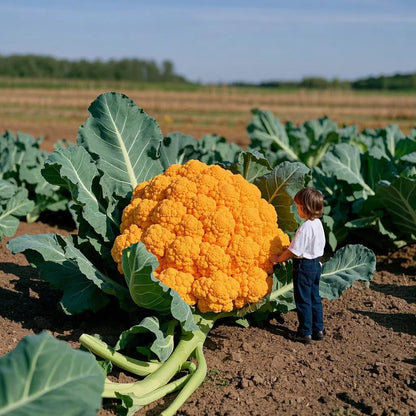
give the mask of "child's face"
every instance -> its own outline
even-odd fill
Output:
[[[308,219],[307,213],[304,210],[303,205],[302,205],[298,203],[296,203],[298,213],[299,217],[304,219]]]

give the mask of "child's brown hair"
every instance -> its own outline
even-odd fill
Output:
[[[305,187],[296,194],[294,200],[296,203],[302,206],[308,218],[308,219],[312,220],[321,217],[324,204],[324,200],[321,192],[311,187]]]

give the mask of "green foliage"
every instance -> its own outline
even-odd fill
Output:
[[[145,181],[162,172],[162,167],[157,157],[157,150],[162,140],[162,134],[157,122],[125,95],[110,92],[101,95],[89,106],[90,118],[80,127],[77,138],[77,144],[84,147],[95,161],[98,169],[104,173],[102,181],[107,186],[106,193],[110,195],[114,194],[124,196],[135,188],[138,183]],[[138,140],[141,146],[136,146]]]
[[[322,268],[322,274],[320,284],[320,297],[331,300],[339,298],[345,290],[351,287],[355,281],[370,281],[373,277],[376,266],[376,257],[373,251],[362,245],[358,244],[351,244],[337,250],[333,256],[323,263]],[[285,313],[296,308],[293,290],[293,262],[290,260],[284,264],[275,266],[273,274],[273,281],[271,293],[265,298],[257,304],[248,306],[240,312],[240,316],[246,313],[252,313],[255,320],[259,322],[263,322],[272,313],[278,312]]]
[[[127,59],[91,60],[82,59],[76,60],[60,59],[50,56],[30,54],[22,55],[15,54],[7,56],[0,56],[0,76],[28,79],[60,79],[104,81],[115,80],[133,81],[137,83],[168,83],[191,84],[183,75],[176,73],[174,63],[169,60],[164,60],[160,63],[150,60],[134,58]],[[342,80],[335,78],[331,80],[321,77],[306,77],[299,81],[270,80],[257,83],[231,82],[230,86],[243,87],[250,87],[292,89],[298,88],[309,89],[343,89],[366,90],[416,90],[416,73],[396,74],[358,79],[354,81]]]
[[[362,239],[375,246],[379,243],[387,247],[415,241],[414,225],[415,209],[412,203],[407,202],[412,199],[412,190],[416,177],[412,171],[416,165],[411,158],[416,141],[410,137],[394,134],[397,128],[387,128],[376,131],[374,138],[371,134],[366,136],[367,150],[360,153],[353,144],[343,144],[335,145],[331,151],[326,154],[322,161],[321,169],[315,169],[313,176],[313,184],[323,192],[330,209],[325,213],[333,218],[334,222],[333,229],[337,245],[347,238],[346,225],[348,231],[359,235]],[[401,224],[399,218],[404,212],[408,218],[406,228]],[[328,178],[332,177],[337,180],[329,185]],[[360,233],[361,229],[367,229],[366,233]],[[391,184],[400,184],[395,187]],[[403,203],[404,207],[398,207]]]
[[[222,166],[230,170],[235,174],[239,174],[245,178],[248,182],[253,183],[257,178],[261,177],[266,174],[270,173],[272,170],[268,160],[260,153],[254,150],[249,150],[247,151],[242,151],[238,154],[237,159],[234,163],[223,163]]]
[[[0,56],[0,75],[12,77],[27,78],[83,79],[98,80],[128,80],[140,82],[186,82],[185,78],[175,73],[174,65],[171,61],[166,60],[159,64],[152,60],[130,59],[125,59],[117,60],[113,59],[106,61],[99,60],[89,61],[84,59],[78,60],[57,59],[49,56],[31,55],[11,55],[9,56]]]
[[[298,212],[294,209],[294,198],[297,192],[304,187],[305,177],[309,172],[309,169],[301,163],[297,162],[283,162],[277,166],[269,173],[257,178],[254,183],[260,190],[263,198],[275,207],[278,217],[279,228],[286,232],[293,232],[297,228],[298,223],[294,214]]]
[[[28,199],[28,191],[24,188],[19,188],[13,180],[4,180],[0,179],[0,241],[3,235],[11,238],[15,233],[19,224],[19,219],[27,215],[33,211],[34,202]]]
[[[412,90],[416,89],[416,73],[401,74],[399,73],[391,76],[387,76],[371,77],[357,80],[352,83],[352,88],[360,90],[364,89],[369,90]]]
[[[155,311],[162,314],[169,314],[183,324],[184,330],[189,331],[197,330],[198,328],[194,321],[192,313],[191,307],[183,301],[175,290],[171,289],[154,277],[153,272],[159,265],[155,256],[147,251],[143,243],[139,242],[124,250],[122,256],[122,265],[124,274],[131,297],[138,306]]]
[[[392,247],[416,241],[414,232],[415,210],[411,201],[415,199],[412,190],[416,175],[416,128],[406,137],[395,124],[382,129],[366,129],[359,133],[357,126],[340,127],[327,118],[307,121],[299,126],[289,122],[284,126],[272,113],[265,111],[253,110],[254,117],[248,127],[248,133],[251,140],[248,150],[255,150],[268,160],[272,166],[288,161],[298,161],[311,168],[311,184],[323,193],[326,203],[323,219],[329,247],[334,250],[351,237],[359,238],[374,247]],[[406,220],[400,220],[404,215]]]
[[[180,391],[162,415],[173,415],[205,378],[207,369],[202,347],[207,335],[217,319],[224,318],[242,319],[246,314],[253,313],[260,318],[271,312],[291,310],[294,306],[290,263],[285,267],[278,267],[273,276],[273,289],[271,294],[258,303],[227,313],[213,313],[203,314],[183,301],[178,294],[155,278],[154,271],[158,266],[157,258],[149,253],[141,242],[132,245],[121,253],[124,277],[120,275],[110,253],[113,241],[118,232],[121,215],[136,184],[150,179],[174,163],[183,163],[195,157],[207,163],[218,163],[236,173],[240,173],[259,188],[263,197],[275,206],[281,229],[294,232],[298,222],[293,210],[295,193],[305,185],[310,169],[299,160],[271,164],[256,148],[245,151],[215,135],[205,136],[199,140],[176,133],[163,137],[157,123],[124,94],[106,93],[99,96],[89,107],[90,117],[80,128],[76,145],[58,149],[48,157],[41,172],[49,184],[67,192],[70,196],[69,208],[78,228],[77,234],[66,237],[51,234],[17,237],[9,242],[8,246],[13,253],[23,253],[31,265],[38,267],[43,278],[62,291],[61,307],[68,314],[101,310],[114,298],[140,322],[123,332],[114,348],[87,334],[80,336],[82,345],[106,361],[102,367],[110,369],[113,364],[142,378],[132,383],[115,383],[105,380],[103,397],[121,400],[121,414],[132,414],[141,407],[175,391]],[[375,267],[369,250],[366,264],[356,264],[361,258],[362,246],[348,247],[348,265],[350,272],[346,275],[342,255],[335,256],[323,268],[329,270],[327,282],[330,291],[339,295],[357,279],[370,279]],[[270,116],[258,113],[253,130],[267,145],[269,154],[279,141],[289,148],[290,140],[284,127]],[[320,140],[333,146],[333,137],[345,139],[340,130],[334,135],[331,130],[333,124],[327,120],[304,124],[304,131],[295,133],[305,141],[299,151],[306,148],[306,140]],[[348,176],[343,180],[362,200],[366,194]],[[263,121],[269,122],[271,135],[257,134]],[[133,349],[134,354],[144,355],[148,361],[141,361],[125,354]],[[322,160],[317,145],[316,150],[308,156],[308,160]],[[320,182],[330,187],[330,182],[323,177]],[[355,163],[353,173],[359,169]],[[289,131],[297,130],[291,125]]]
[[[135,325],[122,333],[115,347],[116,351],[124,349],[130,345],[135,345],[139,352],[149,359],[152,357],[152,353],[156,356],[160,362],[166,361],[174,350],[174,329],[176,325],[176,321],[172,321],[167,324],[159,321],[158,317],[145,317],[139,324]],[[144,333],[152,333],[156,339],[148,345],[143,345]],[[136,346],[140,345],[140,349]]]
[[[160,161],[165,169],[173,163],[183,164],[192,159],[196,159],[207,164],[211,164],[234,161],[237,156],[242,151],[241,147],[234,143],[227,142],[224,138],[214,134],[206,135],[197,140],[191,135],[185,135],[179,132],[172,132],[165,137],[161,143],[159,150]]]
[[[68,196],[56,186],[47,182],[40,172],[49,153],[40,149],[41,139],[34,139],[32,136],[18,132],[16,136],[11,131],[6,131],[5,135],[0,135],[0,178],[26,190],[26,198],[33,202],[29,208],[28,204],[25,212],[21,211],[17,216],[19,219],[26,217],[27,221],[36,221],[41,213],[47,211],[52,211],[67,210]]]
[[[391,183],[385,182],[380,182],[377,194],[377,199],[390,215],[390,217],[397,235],[407,241],[416,241],[416,178],[409,178],[399,177]]]
[[[297,126],[290,122],[283,125],[270,111],[252,110],[254,115],[250,123],[247,128],[248,135],[251,140],[249,148],[257,150],[263,154],[273,166],[284,161],[297,161],[303,163],[310,168],[318,166],[325,154],[333,143],[338,143],[350,140],[354,137],[355,133],[354,129],[339,129],[337,125],[327,117],[320,119],[307,121],[301,125]]]
[[[64,293],[59,305],[66,314],[76,314],[87,310],[98,311],[108,304],[109,300],[108,294],[117,296],[123,306],[127,308],[131,303],[126,288],[104,274],[72,243],[71,239],[67,239],[57,234],[43,234],[39,235],[25,235],[13,239],[7,244],[12,253],[24,253],[30,264],[39,268],[42,278]]]
[[[347,245],[337,251],[329,261],[323,264],[320,285],[320,296],[330,300],[339,298],[344,291],[351,286],[356,280],[369,281],[373,278],[373,274],[376,267],[376,258],[374,253],[366,247],[361,245]]]
[[[265,154],[266,158],[270,161],[270,153],[276,152],[276,157],[271,160],[272,165],[281,160],[300,161],[299,155],[298,154],[300,149],[302,149],[302,143],[297,144],[293,141],[291,142],[283,125],[270,111],[261,111],[257,109],[253,109],[252,112],[254,116],[247,128],[248,135],[251,140],[250,148],[257,150]]]
[[[20,342],[14,350],[0,358],[0,415],[17,416],[43,416],[47,414],[59,414],[63,416],[83,415],[88,416],[93,416],[101,406],[104,377],[97,363],[90,354],[82,351],[73,350],[66,342],[59,341],[46,332],[38,335],[29,335]]]

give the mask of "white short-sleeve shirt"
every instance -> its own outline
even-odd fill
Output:
[[[293,239],[288,248],[295,256],[303,258],[312,259],[318,258],[323,255],[326,241],[323,227],[320,219],[315,219],[313,220],[306,220],[298,229]]]

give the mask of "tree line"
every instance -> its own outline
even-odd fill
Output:
[[[142,82],[160,82],[191,83],[186,78],[176,73],[172,61],[164,60],[159,64],[152,60],[134,59],[123,59],[119,60],[111,59],[107,61],[82,59],[78,60],[58,59],[50,56],[30,55],[16,55],[0,56],[0,76],[23,78],[83,79],[94,80],[118,80]],[[339,89],[372,90],[416,90],[416,72],[414,73],[387,75],[364,78],[353,81],[348,81],[336,79],[329,80],[322,77],[307,77],[299,81],[285,81],[273,80],[256,83],[236,82],[230,83],[231,86],[277,88]]]
[[[232,84],[235,86],[256,87],[273,88],[295,88],[318,89],[342,89],[365,90],[416,90],[416,71],[415,73],[403,74],[398,74],[375,77],[362,78],[354,81],[350,81],[335,79],[331,80],[321,77],[310,77],[304,78],[300,81],[270,81],[253,84],[241,82],[236,82]]]
[[[12,55],[8,56],[0,56],[0,76],[27,78],[86,79],[95,80],[120,80],[144,82],[186,82],[184,77],[175,73],[174,65],[170,60],[164,60],[160,65],[153,60],[131,59],[123,59],[119,60],[111,59],[107,61],[97,60],[90,61],[85,59],[76,60],[60,59],[48,56],[28,55]]]

